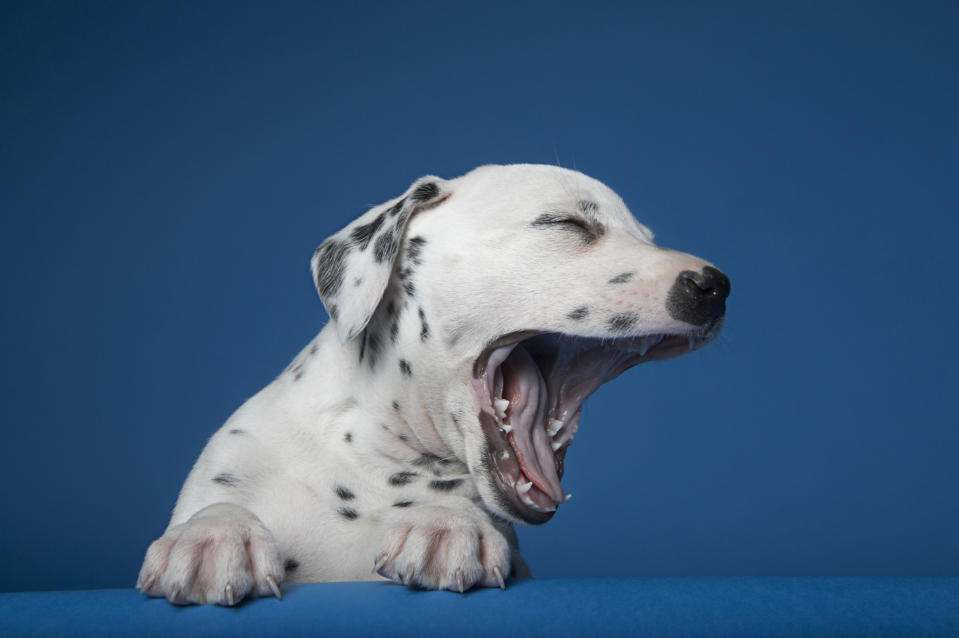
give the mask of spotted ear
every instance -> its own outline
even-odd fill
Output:
[[[316,250],[311,261],[313,277],[321,299],[330,317],[334,321],[339,338],[344,344],[363,331],[383,296],[389,281],[407,223],[416,211],[437,204],[449,195],[446,181],[431,175],[415,181],[402,197],[375,207],[323,242]]]

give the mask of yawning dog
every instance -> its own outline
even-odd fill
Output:
[[[717,268],[695,256],[659,247],[612,189],[580,173],[549,165],[484,166],[456,179],[420,178],[400,197],[372,209],[320,245],[312,259],[313,278],[331,321],[272,383],[242,405],[208,443],[185,482],[166,532],[149,547],[137,584],[143,592],[179,603],[233,604],[249,595],[280,595],[280,582],[390,579],[413,586],[461,591],[477,586],[504,586],[505,578],[530,574],[518,551],[513,523],[544,524],[568,498],[561,483],[565,455],[577,430],[583,401],[602,384],[638,363],[662,360],[702,348],[716,337],[724,316],[730,281]]]

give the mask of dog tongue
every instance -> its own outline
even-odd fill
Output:
[[[508,423],[512,427],[511,442],[523,472],[534,485],[557,503],[563,503],[564,497],[556,467],[555,456],[545,427],[548,393],[545,381],[538,367],[524,347],[520,346],[513,349],[500,368],[503,375],[503,396],[509,400]]]

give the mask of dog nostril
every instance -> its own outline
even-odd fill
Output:
[[[724,300],[729,296],[730,290],[730,284],[729,280],[724,273],[713,267],[707,265],[702,272],[702,279],[698,283],[701,288],[712,297],[720,298]]]
[[[703,290],[691,277],[687,275],[685,279],[685,283],[688,289],[693,292],[697,296],[705,294],[708,290]]]
[[[690,272],[686,272],[681,275],[687,289],[696,297],[707,297],[716,298],[721,297],[724,299],[728,296],[730,288],[728,278],[720,271],[711,267],[707,267],[700,273]]]

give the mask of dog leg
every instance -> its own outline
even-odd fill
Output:
[[[186,522],[170,528],[149,547],[136,585],[142,592],[155,597],[165,597],[174,604],[192,603],[234,605],[249,595],[280,597],[279,583],[283,580],[284,572],[279,551],[272,535],[255,515],[244,508],[230,503],[217,503],[200,510]]]
[[[384,534],[375,558],[374,571],[384,577],[403,584],[431,589],[443,589],[462,592],[475,586],[494,587],[505,587],[505,579],[510,575],[511,555],[507,540],[493,525],[485,513],[466,498],[449,497],[435,502],[388,513],[384,518]]]

